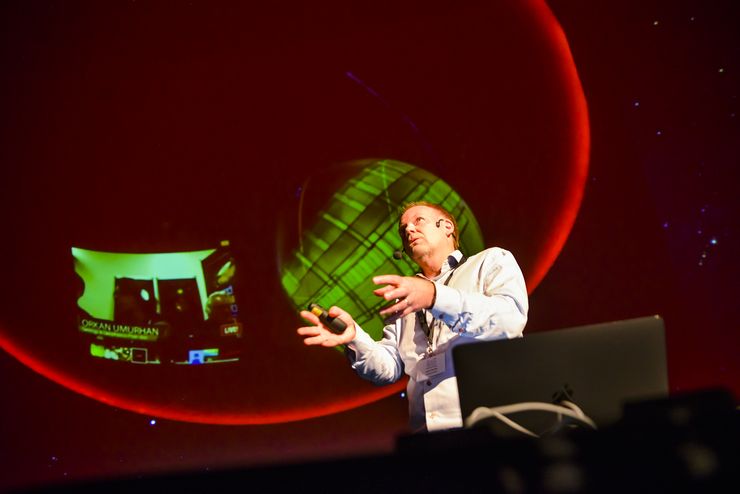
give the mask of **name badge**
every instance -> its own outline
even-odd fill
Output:
[[[417,380],[423,380],[434,376],[444,372],[445,370],[445,354],[438,354],[425,357],[417,363]]]

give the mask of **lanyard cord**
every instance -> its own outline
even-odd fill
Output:
[[[419,320],[422,327],[427,337],[428,342],[428,346],[431,350],[434,336],[434,316],[432,319],[431,325],[427,322],[426,313],[426,309],[421,310],[417,311],[416,315]],[[451,271],[449,275],[444,282],[444,286],[448,286],[454,274],[455,270],[461,266],[467,259],[467,256],[463,255],[463,256],[460,260]]]

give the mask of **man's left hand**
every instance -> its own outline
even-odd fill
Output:
[[[374,290],[374,294],[389,300],[397,300],[394,304],[380,311],[380,315],[394,320],[420,310],[432,307],[436,293],[436,288],[433,282],[418,276],[381,275],[373,278],[373,283],[377,285],[386,285],[378,289]]]

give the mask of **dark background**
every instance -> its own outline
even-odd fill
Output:
[[[568,38],[588,104],[591,134],[590,167],[583,202],[569,239],[545,278],[531,295],[529,332],[656,314],[665,317],[670,385],[673,393],[720,385],[740,394],[736,290],[737,215],[736,168],[740,162],[738,111],[740,83],[740,24],[735,1],[593,2],[581,0],[548,2]],[[204,425],[157,419],[106,405],[74,393],[31,371],[6,353],[0,354],[2,409],[2,488],[119,475],[141,475],[161,471],[210,469],[390,451],[406,420],[406,403],[398,394],[346,412],[285,424],[237,426]],[[86,4],[75,4],[84,15],[53,4],[37,3],[28,8],[6,3],[3,18],[3,55],[20,72],[24,53],[32,47],[17,46],[19,29],[13,23],[26,22],[40,45],[46,28],[94,14]],[[35,208],[39,215],[54,218],[51,201],[29,186],[15,204],[3,204],[10,237],[30,230],[18,220]],[[2,102],[11,110],[3,120],[4,148],[32,125],[12,103],[14,95],[6,93]],[[5,191],[34,163],[13,163],[13,153],[3,150]],[[167,8],[158,3],[157,16],[139,22],[161,22],[161,51],[167,51],[167,32],[176,33],[178,23],[167,24]],[[107,153],[121,157],[130,151],[124,141],[95,142],[91,154]],[[102,174],[97,185],[111,186],[126,169]],[[218,160],[234,160],[227,148],[214,147]],[[21,267],[41,258],[30,256],[14,260]],[[402,150],[424,162],[424,150]],[[334,385],[317,379],[316,389],[332,390]],[[49,92],[45,97],[65,102],[65,95]],[[366,23],[368,36],[374,36],[372,15]],[[268,127],[283,120],[266,114]],[[39,257],[45,250],[37,244],[29,248]],[[349,373],[336,378],[341,384],[354,378]],[[185,159],[164,150],[161,158]],[[267,57],[280,47],[267,46],[263,55]],[[43,71],[39,71],[38,88],[44,88]],[[39,295],[25,291],[29,300],[40,300]],[[282,12],[288,25],[297,18]],[[192,28],[200,19],[186,16]],[[307,63],[311,53],[296,57]],[[268,379],[265,386],[280,386]],[[175,125],[168,132],[183,131]]]

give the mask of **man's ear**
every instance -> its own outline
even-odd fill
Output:
[[[454,234],[454,227],[452,222],[448,219],[444,219],[444,226],[446,234],[448,237]]]

